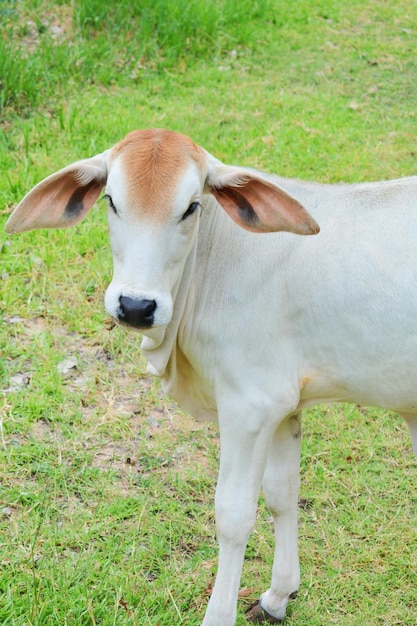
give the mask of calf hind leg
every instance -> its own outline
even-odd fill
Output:
[[[413,413],[399,413],[406,421],[408,425],[411,437],[413,449],[416,456],[417,456],[417,414]]]
[[[288,416],[279,426],[276,431],[271,445],[263,478],[263,489],[267,504],[273,517],[275,532],[275,548],[271,587],[262,595],[258,604],[247,613],[247,617],[251,622],[260,623],[267,621],[277,623],[284,619],[288,601],[296,595],[298,589],[300,576],[299,571],[297,525],[297,510],[300,479],[301,427],[301,413]]]

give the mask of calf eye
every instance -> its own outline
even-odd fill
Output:
[[[182,220],[184,220],[195,212],[200,205],[199,202],[195,202],[191,203],[187,210],[183,215],[182,218]]]
[[[111,196],[107,194],[106,194],[103,196],[107,199],[109,207],[111,208],[113,212],[117,215],[117,210],[114,204],[113,203]]]

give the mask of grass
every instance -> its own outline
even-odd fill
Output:
[[[218,451],[216,427],[195,423],[161,394],[158,382],[147,376],[136,336],[108,326],[101,297],[112,273],[104,212],[100,203],[84,223],[71,231],[30,233],[12,238],[0,233],[0,382],[2,388],[0,434],[0,623],[8,626],[200,624],[216,567],[213,503]],[[229,3],[230,11],[241,11],[234,20],[221,2],[209,20],[202,3],[195,3],[196,27],[183,10],[184,27],[169,36],[170,22],[156,17],[144,41],[134,41],[141,17],[119,2],[101,16],[105,3],[9,2],[1,4],[0,73],[0,209],[3,222],[14,205],[41,178],[72,161],[104,150],[134,127],[163,126],[187,133],[222,160],[262,168],[285,175],[327,181],[358,181],[415,174],[417,93],[415,88],[417,17],[414,5],[406,1],[334,0],[258,3],[249,15],[245,3]],[[415,626],[417,621],[416,499],[415,464],[406,427],[396,415],[374,409],[328,405],[305,411],[300,524],[302,583],[298,599],[289,606],[287,624]],[[258,523],[248,545],[237,624],[244,625],[244,609],[268,585],[273,550],[270,519],[261,499]],[[65,33],[54,40],[52,26],[60,26]],[[67,370],[61,364],[71,357],[77,365]]]
[[[205,57],[208,49],[219,55],[226,46],[242,44],[247,38],[253,21],[268,13],[269,0],[239,0],[211,0],[205,3],[180,0],[160,0],[156,3],[151,0],[120,1],[116,3],[109,3],[98,0],[81,0],[51,3],[45,0],[21,3],[9,0],[0,10],[3,23],[0,47],[0,109],[10,105],[21,110],[38,105],[42,96],[52,97],[58,85],[68,80],[73,91],[79,82],[103,85],[119,84],[138,80],[144,70],[171,67],[174,62],[185,66],[187,58]]]

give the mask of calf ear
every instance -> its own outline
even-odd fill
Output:
[[[213,169],[208,167],[209,172],[206,182],[206,190],[213,194],[221,206],[239,226],[252,232],[260,233],[282,231],[287,231],[302,235],[311,235],[319,232],[319,226],[302,205],[283,189],[271,181],[252,171],[240,168],[224,165],[217,162]]]
[[[106,152],[92,158],[76,162],[51,175],[36,185],[23,199],[15,209],[5,225],[6,232],[13,233],[43,228],[65,228],[76,224],[82,220],[94,204],[106,182],[107,177]]]

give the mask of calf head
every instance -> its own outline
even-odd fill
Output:
[[[169,324],[173,311],[173,295],[198,232],[199,212],[204,209],[203,196],[209,192],[237,224],[249,231],[263,233],[283,230],[305,235],[318,233],[319,227],[299,202],[260,173],[223,164],[187,137],[170,131],[154,129],[134,131],[109,150],[92,158],[76,162],[48,177],[32,189],[16,208],[6,224],[6,231],[12,233],[40,228],[59,228],[71,226],[81,221],[92,207],[104,188],[108,204],[109,229],[114,263],[114,274],[105,296],[106,309],[117,321],[144,331]]]

